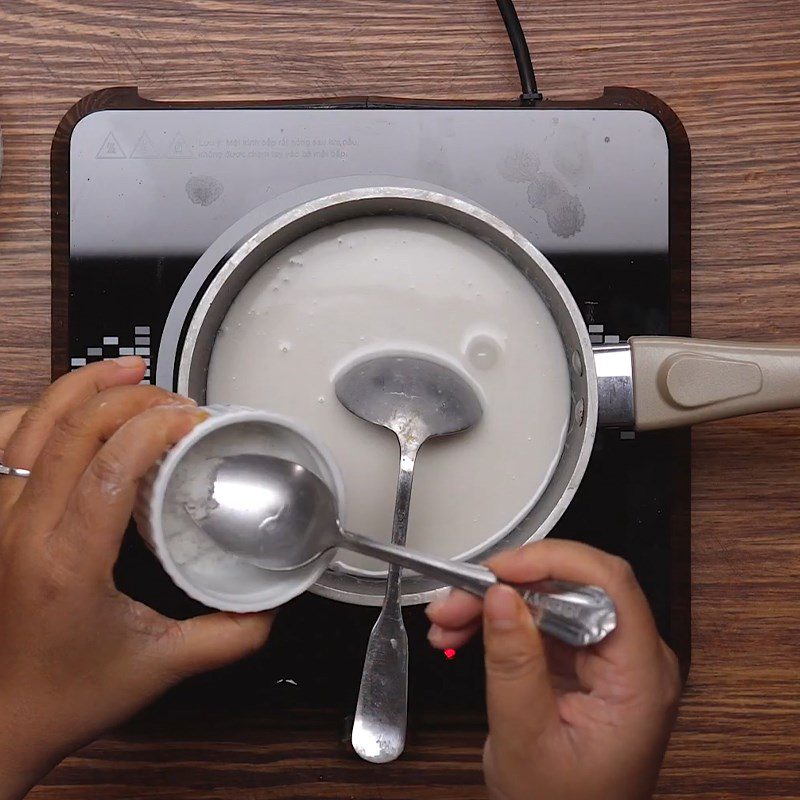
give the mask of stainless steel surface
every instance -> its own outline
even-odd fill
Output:
[[[628,343],[610,345],[598,345],[594,347],[594,359],[597,376],[598,390],[598,424],[609,427],[634,427],[634,399],[631,349]]]
[[[267,455],[236,455],[213,459],[213,482],[208,496],[211,501],[202,507],[188,509],[193,518],[219,545],[264,568],[280,572],[293,571],[306,566],[332,548],[341,547],[414,569],[479,596],[499,582],[496,576],[485,566],[440,559],[410,550],[403,546],[378,542],[360,535],[343,531],[339,524],[334,496],[326,484],[311,471],[296,463]],[[614,604],[602,589],[557,581],[546,581],[517,587],[541,629],[575,647],[597,643],[615,628],[616,621]],[[401,638],[389,649],[398,663],[402,654]],[[389,683],[391,673],[381,671],[384,682]],[[395,691],[389,701],[398,701]],[[379,749],[374,737],[370,741]]]
[[[604,590],[595,586],[586,586],[564,581],[544,581],[524,588],[518,587],[535,620],[538,627],[546,633],[574,647],[583,647],[597,644],[617,628],[616,606]]]
[[[0,475],[24,478],[30,477],[31,473],[30,470],[10,467],[0,463]]]
[[[212,481],[207,497],[186,505],[186,510],[195,522],[220,548],[264,569],[285,572],[302,568],[339,544],[338,513],[334,496],[322,480],[301,465],[288,460],[267,455],[244,454],[207,460]]]
[[[389,563],[413,569],[421,573],[441,580],[448,585],[455,586],[476,595],[481,596],[497,582],[496,576],[485,566],[458,561],[442,559],[419,552],[400,545],[376,541],[355,533],[343,531],[338,545],[343,548],[375,557]]]
[[[475,389],[452,369],[427,358],[391,355],[374,357],[353,366],[335,379],[336,398],[352,413],[367,422],[390,429],[397,436],[400,448],[400,465],[392,531],[392,543],[403,547],[406,541],[415,460],[419,450],[427,439],[456,433],[474,426],[482,417],[482,408]],[[351,738],[354,749],[365,760],[382,763],[397,759],[404,749],[407,711],[408,647],[400,600],[401,568],[391,563],[387,576],[384,603],[369,638]]]
[[[364,760],[375,763],[387,763],[397,759],[404,751],[407,724],[408,666],[408,640],[402,617],[400,601],[384,605],[372,630],[368,641],[351,735],[351,743],[356,753]],[[391,569],[388,580],[391,585]]]
[[[340,402],[354,415],[370,423],[387,428],[397,435],[402,450],[415,451],[429,438],[453,434],[473,427],[482,417],[482,407],[476,392],[469,382],[452,368],[426,357],[410,354],[376,356],[360,361],[335,378],[335,391]]]
[[[580,585],[570,582],[549,580],[521,586],[515,585],[529,608],[538,627],[548,634],[572,646],[581,647],[599,643],[616,628],[616,610],[613,602],[604,590],[598,587]],[[435,558],[403,547],[377,542],[353,533],[342,532],[341,546],[413,569],[481,597],[493,586],[501,581],[486,566]]]
[[[569,369],[573,410],[563,452],[549,484],[531,511],[515,528],[495,538],[473,559],[480,562],[497,551],[545,537],[565,511],[580,483],[592,450],[597,422],[597,382],[591,344],[582,316],[565,284],[551,264],[526,238],[490,213],[466,201],[421,188],[373,187],[350,190],[306,202],[264,223],[231,250],[200,297],[187,324],[177,369],[177,390],[203,403],[207,370],[216,333],[233,299],[257,270],[289,242],[323,226],[351,218],[387,214],[424,217],[455,226],[475,236],[501,252],[524,274],[547,304],[561,335],[566,359],[578,352],[582,370]],[[359,576],[328,569],[313,589],[317,594],[351,603],[379,606],[385,594],[386,579]],[[426,576],[406,576],[403,584],[402,603],[417,604],[431,600],[443,584]]]

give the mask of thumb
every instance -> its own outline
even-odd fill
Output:
[[[531,745],[557,718],[556,700],[550,678],[542,640],[529,611],[519,594],[510,586],[496,585],[489,590],[484,601],[484,639],[487,688],[487,707],[493,751],[510,755],[517,752],[529,759]]]
[[[263,646],[269,635],[275,613],[267,612],[243,614],[220,612],[185,620],[179,623],[180,635],[173,656],[174,668],[181,676],[185,677],[225,666],[253,654]]]

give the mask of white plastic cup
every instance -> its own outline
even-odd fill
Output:
[[[202,409],[210,415],[173,447],[143,479],[134,516],[141,534],[175,584],[191,597],[212,608],[237,612],[252,612],[275,608],[302,593],[313,585],[327,568],[336,553],[333,549],[305,568],[287,573],[277,573],[258,568],[219,548],[197,525],[185,509],[183,498],[192,479],[202,475],[199,465],[207,458],[244,454],[272,455],[296,462],[313,472],[332,490],[341,514],[344,492],[341,473],[324,445],[302,424],[283,416],[263,411],[227,406],[207,406]]]

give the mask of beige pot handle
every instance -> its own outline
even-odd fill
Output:
[[[766,411],[800,407],[800,347],[785,345],[772,345],[667,337],[635,337],[630,340],[632,362],[635,426],[639,431],[691,425],[696,423]]]

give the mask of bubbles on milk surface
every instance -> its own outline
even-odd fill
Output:
[[[373,217],[346,221],[312,233],[285,248],[257,271],[230,307],[225,325],[245,324],[218,341],[211,356],[207,394],[209,401],[250,406],[286,415],[312,430],[328,447],[344,476],[345,492],[342,520],[347,528],[389,541],[396,491],[398,448],[394,434],[353,417],[337,400],[333,382],[345,365],[373,354],[413,352],[449,362],[469,375],[484,401],[484,418],[471,432],[427,442],[417,462],[408,544],[434,554],[453,558],[472,551],[525,516],[546,485],[562,446],[569,415],[569,376],[558,331],[534,288],[501,254],[464,232],[433,221],[410,218]],[[349,568],[383,573],[386,566],[343,550],[338,559]],[[254,307],[270,313],[251,317],[246,311]],[[542,384],[552,385],[552,392],[541,393]],[[293,263],[302,250],[302,265]]]
[[[487,370],[495,367],[502,356],[502,346],[498,340],[491,336],[486,334],[479,334],[470,338],[465,347],[465,354],[469,362],[478,369]]]

